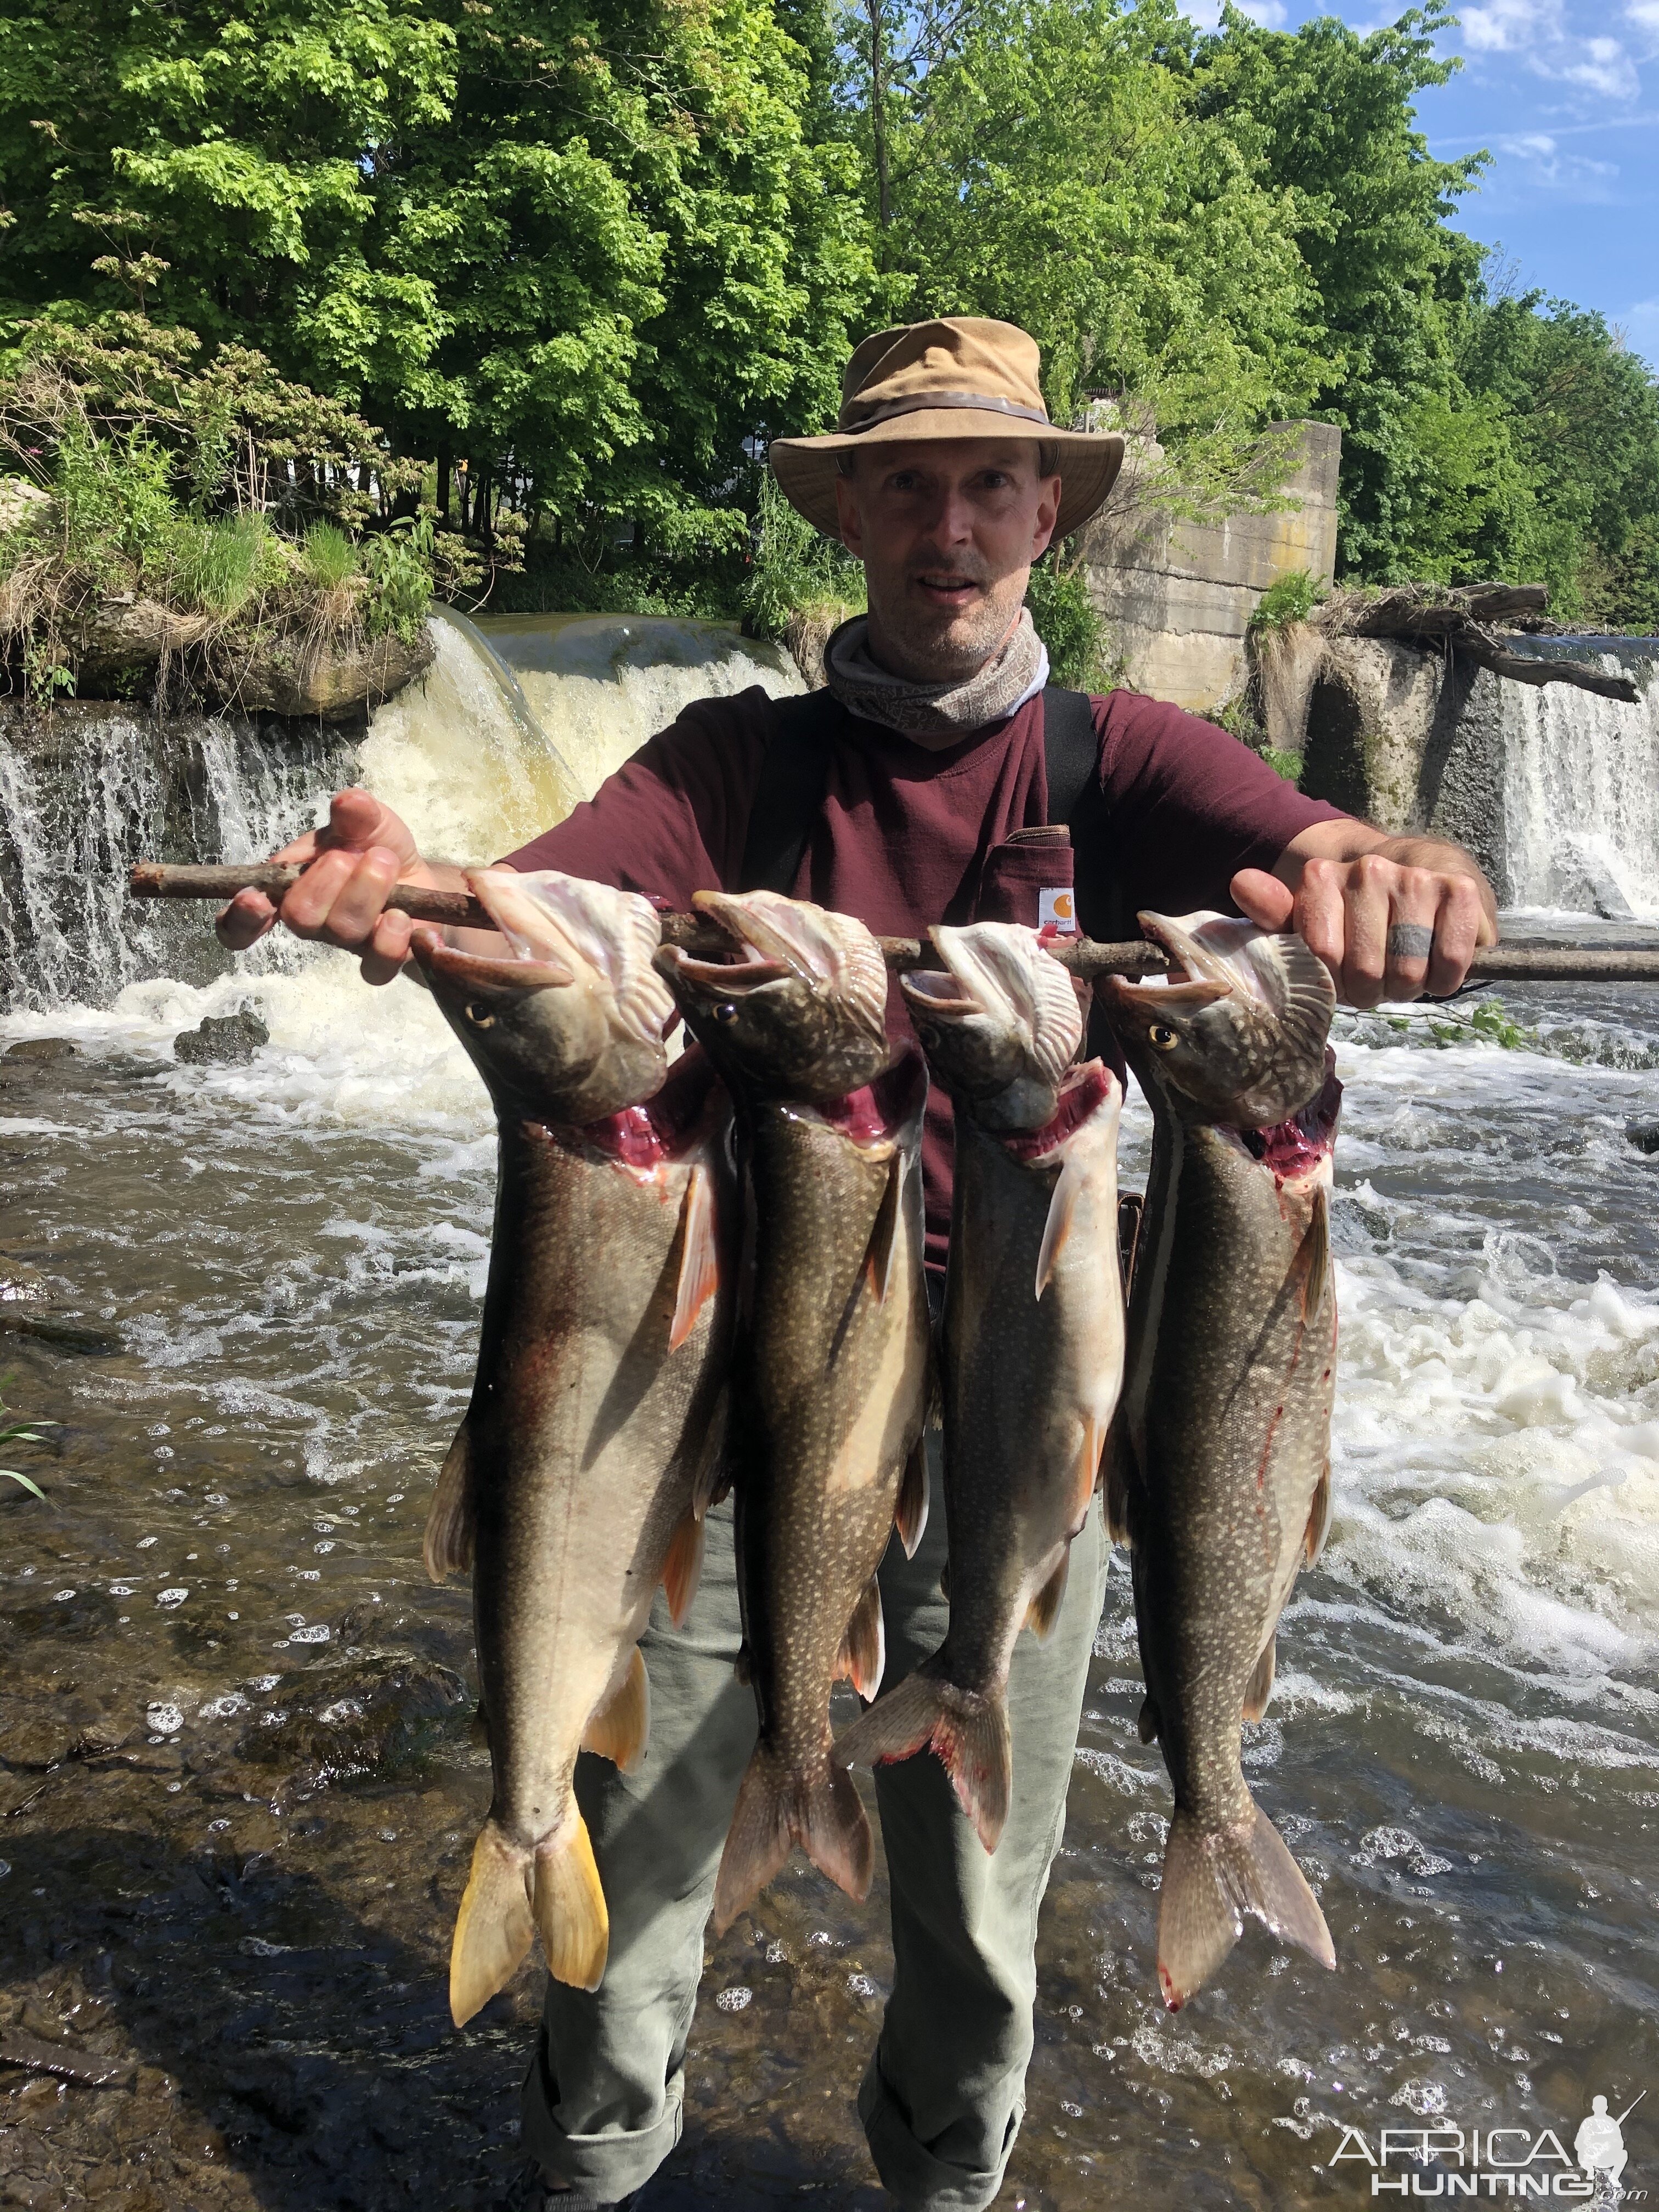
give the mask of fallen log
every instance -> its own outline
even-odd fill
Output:
[[[1506,617],[1543,614],[1548,602],[1546,586],[1488,584],[1441,587],[1406,586],[1374,592],[1338,592],[1311,612],[1310,625],[1328,635],[1392,638],[1462,653],[1499,677],[1534,686],[1564,684],[1626,703],[1638,703],[1642,695],[1632,678],[1569,657],[1538,658],[1516,653],[1508,641],[1488,625]]]
[[[1651,949],[1520,943],[1480,948],[1468,971],[1472,980],[1659,982],[1659,945]],[[303,872],[295,864],[169,865],[143,862],[130,870],[129,888],[133,897],[225,901],[246,887],[278,899]],[[1105,943],[1079,938],[1054,939],[1048,949],[1071,973],[1085,979],[1102,975],[1146,975],[1167,972],[1170,963],[1162,950],[1143,939]],[[493,929],[494,925],[483,904],[468,894],[398,883],[388,896],[386,904],[418,920],[447,926]],[[732,939],[700,914],[664,913],[660,917],[664,941],[693,951],[716,952],[731,950]],[[931,945],[911,938],[878,938],[887,967],[896,972],[940,965]]]

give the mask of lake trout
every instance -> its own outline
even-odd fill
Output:
[[[831,1686],[843,1676],[873,1697],[884,1667],[884,1634],[877,1570],[896,1523],[913,1553],[927,1506],[923,1431],[929,1385],[930,1332],[922,1272],[921,1122],[927,1078],[914,1050],[894,1062],[884,1025],[888,980],[879,949],[860,922],[764,891],[740,896],[702,892],[696,902],[730,933],[740,959],[712,964],[666,947],[658,958],[695,1033],[704,1041],[737,1101],[750,1246],[732,1381],[730,1442],[746,1668],[757,1700],[761,1736],[742,1784],[717,1879],[713,1921],[721,1932],[780,1870],[797,1841],[820,1869],[858,1899],[868,1894],[873,1840],[853,1778],[832,1759]]]
[[[649,1691],[638,1642],[659,1580],[678,1626],[689,1608],[701,1564],[703,1526],[693,1489],[715,1445],[716,1410],[728,1360],[735,1279],[726,1100],[704,1054],[690,1050],[669,1070],[664,1041],[675,1006],[653,965],[660,926],[645,899],[557,874],[479,870],[468,877],[515,956],[492,959],[449,947],[431,930],[416,931],[414,951],[434,995],[489,1088],[500,1125],[498,1196],[477,1374],[470,1408],[443,1465],[427,1526],[426,1563],[434,1580],[471,1568],[479,1674],[495,1790],[453,1933],[449,1994],[458,2027],[507,1983],[538,1933],[553,1977],[586,1990],[599,1985],[609,1945],[607,1910],[572,1782],[579,1747],[603,1753],[627,1771],[644,1755]]]
[[[1153,1109],[1155,1141],[1132,1291],[1122,1413],[1108,1455],[1108,1512],[1115,1536],[1130,1544],[1139,1647],[1148,1692],[1139,1720],[1143,1741],[1158,1737],[1175,1794],[1159,1900],[1158,1972],[1165,2003],[1175,2010],[1215,1972],[1237,1941],[1247,1911],[1328,1968],[1335,1958],[1321,1908],[1277,1831],[1255,1802],[1241,1771],[1241,1723],[1261,1717],[1272,1691],[1277,1623],[1302,1562],[1316,1557],[1327,1529],[1336,1317],[1327,1212],[1340,1093],[1327,1040],[1335,999],[1328,972],[1299,939],[1208,914],[1172,920],[1143,913],[1140,926],[1176,963],[1166,988],[1099,978],[1096,993]]]
[[[1009,1668],[1022,1626],[1046,1638],[1063,1601],[1071,1543],[1088,1514],[1123,1370],[1124,1312],[1118,1254],[1116,1149],[1121,1085],[1097,1060],[1073,1067],[1084,1026],[1073,984],[1028,927],[988,923],[930,932],[946,970],[907,974],[902,985],[933,1073],[952,1094],[956,1136],[953,1213],[940,1359],[950,1615],[945,1644],[838,1739],[836,1758],[851,1763],[902,1759],[928,1746],[941,1758],[987,1850],[994,1850],[1007,1816],[1012,1777],[1006,1693]]]

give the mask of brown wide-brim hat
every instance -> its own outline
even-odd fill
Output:
[[[1036,342],[1016,325],[987,318],[951,317],[890,329],[866,338],[854,351],[845,374],[837,430],[817,436],[774,439],[769,462],[784,495],[808,520],[832,538],[841,534],[834,487],[840,455],[883,445],[1018,436],[1053,445],[1058,451],[1061,494],[1054,535],[1059,538],[1080,527],[1103,504],[1121,467],[1125,441],[1119,434],[1062,429],[1050,423],[1038,380],[1040,354]]]

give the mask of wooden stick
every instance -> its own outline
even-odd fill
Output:
[[[1480,948],[1468,969],[1471,980],[1659,983],[1659,944],[1651,949],[1520,943]],[[303,872],[297,865],[270,863],[210,866],[143,863],[131,869],[130,889],[133,897],[224,901],[247,887],[279,899]],[[1136,975],[1166,972],[1170,963],[1163,951],[1145,939],[1106,944],[1079,939],[1056,940],[1049,950],[1072,973],[1086,978],[1106,974]],[[492,929],[495,927],[482,904],[469,894],[402,884],[394,886],[386,902],[418,920],[451,926]],[[714,952],[730,950],[731,938],[700,915],[666,913],[661,916],[663,940],[689,951]],[[932,946],[912,938],[878,939],[889,968],[897,971],[938,965]]]

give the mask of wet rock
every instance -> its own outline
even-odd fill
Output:
[[[1639,1151],[1649,1155],[1659,1154],[1659,1118],[1632,1120],[1626,1124],[1626,1134],[1629,1142]]]
[[[278,1718],[273,1723],[269,1711],[257,1717],[236,1745],[236,1757],[257,1766],[288,1769],[287,1794],[303,1796],[332,1781],[378,1771],[419,1751],[432,1732],[434,1723],[461,1705],[466,1692],[461,1678],[448,1668],[416,1655],[382,1652],[285,1676],[273,1694]]]
[[[77,1056],[76,1046],[68,1039],[58,1036],[39,1036],[19,1041],[8,1047],[4,1058],[9,1062],[50,1062]]]
[[[244,1008],[228,1017],[206,1017],[194,1030],[182,1032],[174,1039],[173,1054],[179,1061],[195,1064],[246,1064],[251,1060],[256,1049],[269,1042],[269,1031],[263,1021],[250,1009]]]
[[[25,1711],[0,1729],[0,1765],[14,1771],[30,1772],[45,1771],[62,1763],[70,1754],[75,1732],[46,1714]]]

